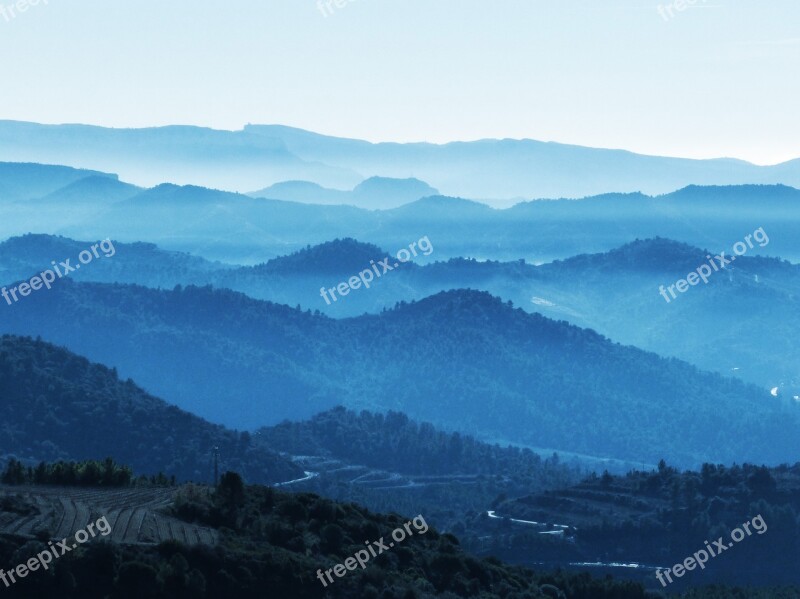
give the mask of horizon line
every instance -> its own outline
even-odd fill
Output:
[[[197,124],[173,123],[142,126],[114,126],[81,122],[60,122],[52,123],[13,119],[0,119],[0,123],[10,123],[51,127],[86,127],[118,131],[178,128],[197,129],[233,133],[241,133],[246,131],[248,127],[271,127],[288,129],[334,139],[367,143],[373,145],[391,144],[402,145],[425,145],[441,147],[456,144],[466,144],[486,142],[527,142],[613,152],[622,152],[645,157],[697,161],[735,161],[757,167],[771,167],[784,165],[799,160],[800,155],[781,161],[763,163],[731,156],[688,157],[684,155],[658,154],[624,148],[590,145],[546,139],[539,139],[528,137],[485,137],[470,139],[458,139],[440,142],[413,140],[378,140],[330,134],[297,126],[278,123],[260,123],[248,122],[242,125],[240,129],[233,129]]]

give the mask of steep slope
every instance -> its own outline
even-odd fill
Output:
[[[0,394],[4,415],[0,425],[0,455],[13,455],[22,460],[37,461],[102,459],[108,456],[128,464],[138,473],[154,474],[160,471],[183,480],[208,481],[213,477],[212,458],[214,447],[218,446],[223,467],[240,470],[250,481],[264,483],[290,480],[303,475],[295,466],[261,446],[251,448],[248,436],[205,421],[145,393],[130,380],[124,382],[118,379],[116,372],[57,347],[27,338],[4,335],[0,340]]]

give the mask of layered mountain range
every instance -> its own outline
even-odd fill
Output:
[[[790,460],[795,454],[798,409],[753,386],[630,347],[620,346],[592,331],[519,310],[484,292],[463,290],[446,292],[378,314],[339,320],[248,297],[232,291],[193,287],[157,290],[132,285],[81,283],[63,279],[48,292],[34,294],[3,310],[1,332],[43,336],[93,360],[100,361],[139,381],[147,390],[211,420],[238,427],[304,417],[337,404],[382,410],[398,408],[411,416],[488,439],[604,457],[653,461],[667,454],[687,466],[703,460],[732,461],[745,455],[767,462]]]
[[[51,125],[14,121],[0,121],[0,160],[27,161],[93,168],[118,173],[122,178],[148,187],[167,180],[179,184],[190,183],[245,192],[288,181],[305,181],[340,190],[349,190],[371,176],[404,179],[412,177],[423,180],[448,195],[493,199],[556,197],[580,197],[616,191],[661,194],[689,185],[736,185],[750,183],[800,185],[800,161],[796,160],[773,166],[760,166],[733,159],[700,160],[640,155],[627,151],[591,148],[527,139],[491,139],[443,144],[417,143],[376,143],[328,136],[280,125],[249,125],[236,132],[188,126],[176,126],[136,129],[114,129],[83,125]]]
[[[797,261],[800,255],[796,232],[800,219],[800,190],[780,185],[764,186],[704,187],[690,186],[659,197],[637,193],[594,196],[578,200],[526,201],[504,209],[495,209],[481,202],[443,196],[430,196],[393,208],[369,209],[346,205],[321,205],[257,197],[189,185],[161,184],[145,190],[106,176],[72,170],[66,180],[61,166],[4,165],[6,193],[0,186],[0,237],[37,233],[59,234],[79,239],[106,238],[157,243],[166,249],[185,251],[214,260],[253,265],[316,244],[347,237],[375,244],[393,253],[426,235],[436,247],[434,259],[467,258],[545,262],[585,253],[604,252],[639,239],[660,236],[717,252],[726,251],[757,229],[764,228],[770,240],[766,247],[754,246],[748,255],[767,255]],[[34,168],[37,185],[26,184]]]

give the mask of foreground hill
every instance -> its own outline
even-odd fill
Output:
[[[92,359],[102,361],[141,382],[146,388],[200,415],[235,426],[251,426],[303,418],[337,404],[381,410],[400,409],[410,416],[488,439],[585,454],[655,463],[665,454],[680,463],[750,459],[769,462],[789,461],[799,451],[797,409],[769,396],[765,391],[630,347],[617,346],[596,333],[515,309],[483,292],[450,291],[385,313],[338,321],[221,290],[187,287],[165,292],[133,286],[76,283],[64,278],[50,292],[38,292],[3,310],[2,331],[18,334],[42,335]]]
[[[728,584],[800,584],[800,562],[797,549],[800,542],[800,464],[769,469],[748,464],[729,467],[707,464],[697,471],[681,472],[662,463],[657,470],[646,472],[635,471],[623,476],[594,476],[572,487],[498,502],[494,508],[495,521],[483,515],[473,523],[475,536],[465,544],[478,547],[477,536],[493,534],[492,547],[498,554],[521,564],[520,555],[536,555],[537,561],[638,563],[650,566],[672,566],[721,537],[728,546],[734,530],[748,523],[751,532],[701,569],[691,572],[674,586],[678,588],[723,581]],[[543,527],[538,522],[558,522],[569,530],[573,543],[547,544],[538,533]]]
[[[294,597],[301,599],[430,599],[437,598],[503,599],[643,599],[653,597],[642,584],[588,576],[505,565],[496,559],[479,559],[463,551],[456,536],[441,533],[427,523],[424,513],[408,516],[376,514],[350,503],[337,503],[309,494],[292,495],[261,487],[244,487],[236,474],[226,473],[218,490],[183,488],[172,506],[174,515],[218,532],[221,544],[214,548],[170,542],[156,546],[90,542],[51,562],[49,569],[32,572],[2,592],[12,599],[49,599],[56,596],[72,599],[100,598],[199,599]],[[45,542],[17,537],[0,537],[0,562],[10,564],[22,563],[48,548]],[[748,599],[788,599],[796,596],[796,589],[749,589]],[[318,578],[355,555],[361,558],[364,568],[359,565],[323,585]],[[739,589],[698,590],[684,597],[703,599],[744,596]],[[9,510],[38,509],[22,496],[16,502],[0,504],[0,518]],[[404,540],[392,542],[391,535],[400,528]],[[371,555],[364,545],[372,545],[375,555]],[[97,492],[100,502],[104,491]]]
[[[218,532],[210,528],[188,523],[163,512],[171,505],[177,492],[175,487],[150,487],[109,489],[101,487],[83,488],[58,486],[54,487],[40,485],[10,486],[0,485],[0,535],[27,538],[44,538],[58,540],[73,536],[102,514],[106,519],[111,530],[106,536],[108,541],[129,544],[154,544],[176,539],[188,545],[215,545],[219,538]]]
[[[557,456],[545,461],[525,450],[486,445],[464,436],[442,432],[398,414],[354,413],[339,407],[305,422],[285,423],[261,430],[253,438],[295,455],[305,451],[318,476],[294,486],[294,490],[310,490],[335,498],[357,498],[360,504],[383,511],[420,510],[437,528],[456,534],[466,549],[481,555],[496,555],[511,563],[605,573],[652,585],[656,566],[677,564],[700,547],[704,539],[715,540],[761,514],[766,527],[730,558],[708,564],[708,572],[679,582],[678,588],[713,582],[756,584],[799,583],[797,549],[800,538],[797,515],[800,510],[800,464],[769,469],[750,465],[727,467],[706,464],[696,471],[679,472],[662,462],[650,472],[634,470],[623,476],[593,474],[578,481],[560,464]],[[559,479],[575,481],[559,485]],[[759,569],[745,567],[757,562]]]
[[[100,459],[110,456],[129,464],[139,473],[169,472],[182,480],[209,481],[213,476],[212,455],[217,445],[223,466],[239,468],[249,480],[265,482],[285,481],[302,476],[302,472],[290,463],[262,447],[251,447],[248,436],[205,421],[147,394],[132,382],[119,380],[115,371],[91,362],[70,352],[39,341],[7,335],[0,338],[0,399],[4,412],[0,425],[0,456],[12,455],[21,460],[31,462],[62,460]]]

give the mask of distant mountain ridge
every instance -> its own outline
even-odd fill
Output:
[[[302,181],[281,182],[259,191],[247,194],[254,197],[260,197],[305,203],[330,205],[345,204],[368,209],[384,209],[395,208],[422,198],[439,194],[438,190],[417,179],[395,179],[379,177],[371,177],[358,184],[352,191],[344,191],[325,188],[315,183]]]
[[[395,251],[426,235],[436,247],[436,260],[464,257],[510,261],[522,258],[537,264],[580,254],[604,252],[641,238],[663,237],[720,252],[760,226],[772,237],[769,247],[751,249],[750,256],[759,253],[800,261],[800,242],[796,232],[800,224],[800,191],[786,186],[690,187],[662,196],[653,197],[640,194],[608,194],[576,200],[527,201],[506,209],[495,209],[476,201],[443,196],[428,196],[395,208],[369,210],[347,205],[316,205],[262,198],[190,185],[161,184],[146,190],[119,183],[102,183],[87,176],[76,188],[47,189],[47,199],[27,191],[23,195],[35,199],[24,202],[6,199],[0,186],[0,239],[32,232],[53,233],[84,239],[112,237],[121,241],[146,241],[168,249],[193,253],[214,260],[250,265],[338,238],[353,238]]]
[[[114,257],[93,261],[90,267],[69,274],[74,280],[92,281],[112,283],[137,283],[152,287],[165,287],[172,288],[179,284],[205,284],[224,274],[228,266],[184,253],[165,251],[152,244],[139,242],[125,244],[114,241]],[[80,241],[58,236],[39,234],[27,234],[0,242],[0,281],[3,285],[29,278],[51,267],[51,261],[70,259],[74,262],[79,253],[98,241]]]
[[[246,192],[284,181],[307,181],[338,189],[348,189],[372,176],[400,179],[411,177],[426,181],[445,195],[493,199],[557,197],[581,197],[611,192],[635,192],[661,194],[689,185],[732,185],[755,183],[800,186],[800,159],[773,166],[758,166],[739,160],[726,159],[702,160],[648,156],[622,150],[599,149],[526,139],[488,139],[439,145],[427,143],[377,143],[332,137],[281,125],[248,125],[238,132],[187,126],[173,126],[136,129],[114,129],[85,125],[50,125],[13,121],[0,121],[0,160],[55,163],[115,172],[138,185],[149,186],[165,181]]]
[[[63,166],[33,163],[9,162],[0,162],[0,202],[27,200],[44,196],[77,183],[88,178],[101,178],[113,180],[117,180],[117,175],[89,170],[79,169]]]
[[[316,275],[351,275],[356,272],[370,267],[370,262],[386,256],[386,252],[373,244],[365,244],[350,238],[345,238],[302,249],[292,254],[272,259],[262,264],[251,267],[243,267],[229,272],[240,277],[250,273],[254,275],[274,275],[295,276]]]
[[[0,121],[0,160],[60,164],[116,172],[125,180],[144,186],[152,186],[166,181],[183,184],[199,184],[207,187],[245,191],[260,188],[271,182],[295,179],[315,180],[335,187],[357,185],[364,177],[353,171],[306,161],[289,151],[281,140],[266,138],[243,131],[235,132],[188,126],[172,126],[135,129],[118,129],[76,124],[48,125],[16,121]]]
[[[78,203],[105,202],[111,204],[129,198],[143,190],[139,187],[122,182],[115,178],[98,175],[95,175],[80,179],[41,198],[33,201],[57,203],[69,202],[70,206]]]

